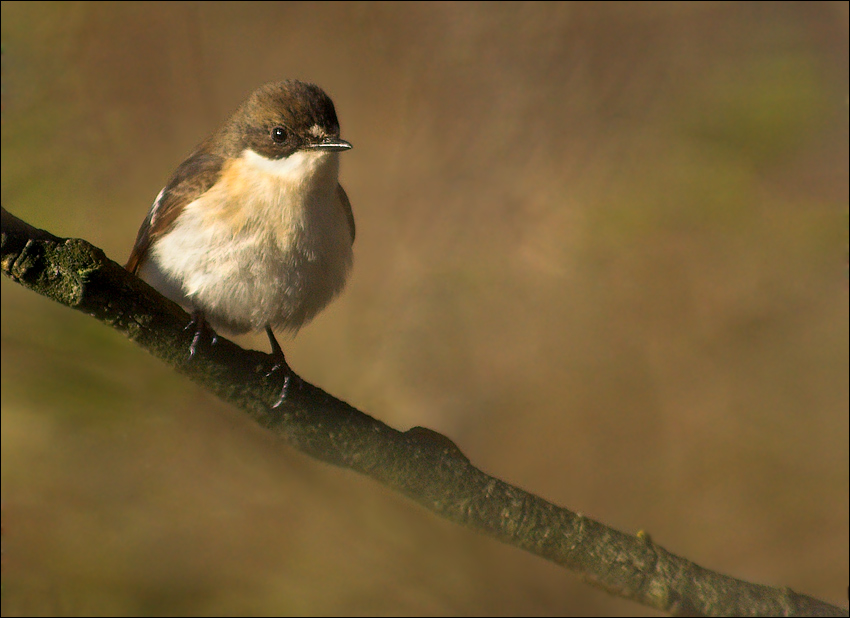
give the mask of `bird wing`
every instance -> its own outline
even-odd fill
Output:
[[[338,194],[344,210],[349,226],[352,243],[354,242],[356,230],[355,225],[354,217],[351,205],[346,193],[341,185],[338,184]]]
[[[157,197],[139,231],[134,245],[125,267],[130,272],[136,274],[146,256],[148,249],[156,238],[166,232],[182,211],[185,206],[195,200],[212,187],[220,176],[224,161],[222,157],[197,150],[179,166]]]

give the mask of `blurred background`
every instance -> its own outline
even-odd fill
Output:
[[[266,81],[297,77],[320,84],[335,101],[344,137],[356,147],[342,158],[342,180],[355,210],[358,231],[353,275],[343,295],[283,348],[301,376],[400,430],[421,424],[447,434],[482,470],[631,534],[645,528],[666,549],[729,575],[802,592],[845,606],[848,574],[848,2],[294,3],[2,3],[2,203],[12,213],[59,236],[83,237],[123,264],[150,204],[174,168],[256,87]],[[650,610],[595,590],[566,570],[443,521],[364,477],[305,458],[107,327],[2,279],[2,614],[7,615],[220,615],[311,614],[376,615],[656,615]],[[239,343],[266,351],[266,339],[238,338]]]

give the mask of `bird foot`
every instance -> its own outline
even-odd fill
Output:
[[[282,380],[280,392],[277,401],[272,405],[272,409],[277,409],[282,405],[292,391],[293,388],[300,389],[304,381],[284,362],[276,362],[266,376],[270,378],[274,374],[278,372],[282,372]]]
[[[184,329],[185,330],[194,329],[193,337],[189,347],[189,356],[188,360],[191,361],[195,356],[202,341],[205,337],[209,339],[209,346],[214,346],[218,341],[217,333],[212,329],[204,317],[203,313],[196,311],[192,313],[191,319]]]
[[[278,372],[283,372],[283,378],[280,393],[276,403],[272,405],[272,409],[276,409],[280,407],[286,399],[293,387],[299,389],[303,386],[303,381],[290,367],[286,361],[284,354],[276,339],[270,327],[266,327],[266,331],[269,338],[272,349],[272,356],[275,362],[271,369],[265,375],[270,378],[274,374]]]

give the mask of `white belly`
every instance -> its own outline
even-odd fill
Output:
[[[338,195],[336,167],[326,170],[322,166],[335,163],[326,153],[314,153],[322,156],[302,160],[302,165],[317,165],[321,175],[306,178],[301,174],[293,178],[281,173],[269,173],[267,161],[259,167],[246,155],[226,170],[214,188],[184,208],[168,232],[154,241],[140,270],[140,276],[165,295],[192,310],[200,310],[215,328],[237,333],[262,329],[266,326],[296,331],[324,308],[343,287],[352,263],[352,242],[347,215]],[[286,172],[293,168],[291,160]]]

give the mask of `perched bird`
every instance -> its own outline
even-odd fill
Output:
[[[280,405],[292,374],[272,329],[295,332],[318,313],[342,290],[352,264],[355,227],[350,203],[338,179],[339,153],[352,147],[341,137],[334,105],[325,92],[313,84],[290,80],[262,85],[245,100],[232,116],[178,167],[155,200],[140,230],[125,268],[192,312],[195,334],[188,353],[193,357],[209,322],[215,329],[237,334],[266,329],[277,369],[286,370]]]

